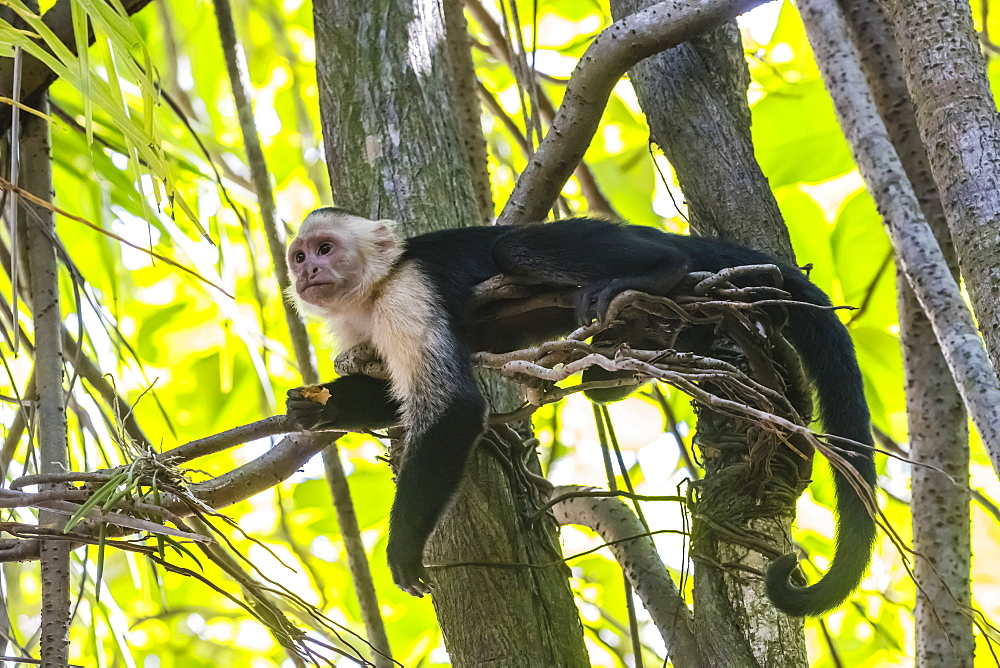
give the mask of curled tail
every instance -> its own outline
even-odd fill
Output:
[[[868,405],[865,399],[862,378],[849,334],[833,311],[791,306],[786,334],[799,353],[806,372],[817,389],[820,417],[826,432],[869,446],[873,446]],[[767,569],[765,580],[767,595],[778,609],[793,616],[818,615],[839,605],[859,584],[871,558],[875,537],[875,522],[863,498],[845,475],[834,468],[838,523],[835,557],[827,573],[815,584],[803,587],[792,584],[788,578],[798,562],[795,554],[786,555],[772,562]],[[786,289],[792,293],[794,299],[824,306],[830,306],[829,298],[796,269],[783,270]],[[841,441],[834,444],[846,451],[844,456],[873,492],[877,481],[872,450]]]

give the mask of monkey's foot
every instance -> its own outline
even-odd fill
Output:
[[[597,281],[581,289],[577,295],[575,309],[575,318],[578,326],[586,326],[596,318],[600,320],[606,313],[600,309],[603,301],[606,310],[606,305],[611,301],[603,294],[608,291],[610,281],[604,281]]]

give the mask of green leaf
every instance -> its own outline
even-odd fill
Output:
[[[774,189],[798,182],[820,182],[855,168],[850,151],[836,118],[832,102],[819,79],[788,85],[781,90],[772,92],[752,108],[752,135],[758,162]]]
[[[890,287],[894,284],[895,274],[892,263],[892,248],[873,201],[866,191],[859,191],[842,209],[830,239],[838,277],[847,303],[857,307],[870,302],[877,291],[881,298],[895,299],[895,291]],[[874,310],[891,314],[895,304],[891,303],[881,303]]]

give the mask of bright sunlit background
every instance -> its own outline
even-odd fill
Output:
[[[207,1],[157,0],[134,18],[135,31],[113,21],[94,23],[98,39],[86,58],[67,66],[52,89],[56,206],[138,244],[175,259],[231,294],[224,293],[66,217],[58,217],[58,232],[80,275],[79,293],[64,274],[62,298],[69,332],[86,331],[86,349],[134,405],[137,418],[157,446],[166,448],[279,412],[285,389],[299,384],[244,156],[212,7]],[[753,81],[749,91],[757,156],[786,218],[800,263],[813,263],[812,279],[838,303],[869,306],[850,322],[877,427],[905,447],[907,437],[891,246],[849,154],[793,6],[772,2],[739,19]],[[263,626],[205,584],[157,569],[136,554],[109,551],[97,586],[98,551],[92,548],[73,557],[81,599],[72,633],[73,661],[88,666],[140,666],[147,668],[293,665]],[[314,59],[312,6],[303,0],[259,1],[233,6],[251,71],[257,124],[275,183],[280,216],[291,226],[330,197],[321,141]],[[290,481],[224,511],[261,544],[231,531],[233,543],[262,572],[359,634],[363,630],[321,463],[317,457]],[[647,144],[648,132],[631,85],[620,82],[586,160],[604,194],[622,216],[636,223],[684,232],[683,199],[667,161]],[[429,600],[412,598],[393,587],[385,562],[387,516],[394,489],[381,442],[355,434],[340,441],[395,656],[406,666],[445,664],[447,659]],[[824,618],[843,665],[862,667],[912,665],[914,588],[897,548],[883,539],[869,574],[850,603]],[[611,407],[613,423],[639,493],[664,495],[683,493],[689,476],[677,437],[690,449],[693,413],[684,397],[664,386],[678,430],[666,430],[662,406],[651,396],[638,395]],[[576,0],[539,1],[536,26],[521,26],[526,45],[534,45],[542,93],[558,106],[566,80],[592,37],[611,22],[606,3]],[[621,574],[606,549],[570,561],[592,661],[597,666],[623,666],[631,650]],[[535,415],[544,464],[554,483],[607,485],[591,406],[580,396]],[[479,79],[507,117],[484,111],[494,197],[499,211],[527,158],[506,124],[523,128],[520,94],[509,67],[476,47],[474,57]],[[86,384],[74,392],[69,418],[73,469],[89,469],[119,464],[116,429]],[[1000,620],[1000,518],[973,504],[973,601],[988,621]],[[833,551],[833,492],[825,462],[816,461],[816,480],[800,500],[797,537],[823,569]],[[37,642],[40,587],[36,564],[5,564],[3,572],[16,640],[31,649]],[[879,503],[892,526],[909,541],[909,469],[896,460],[881,458]],[[199,461],[191,479],[222,473],[261,454],[271,443],[262,441]],[[4,348],[0,395],[22,394],[33,366],[27,354]],[[972,486],[987,499],[1000,500],[1000,485],[977,439],[973,445]],[[654,529],[684,530],[682,508],[674,502],[649,502],[643,508]],[[663,559],[680,583],[687,545],[680,534],[662,533],[655,538]],[[810,656],[817,667],[835,666],[816,620],[807,621]],[[662,665],[664,647],[640,605],[646,665]],[[567,556],[600,545],[599,537],[568,527],[561,534]],[[333,376],[331,343],[314,323],[322,376]],[[9,480],[34,469],[15,440]],[[575,179],[564,191],[571,208],[587,208]],[[239,586],[207,566],[206,577],[235,593]],[[9,433],[17,406],[1,403],[0,421]],[[0,55],[10,55],[10,27],[0,28]],[[994,664],[980,634],[977,666]],[[486,46],[490,35],[470,20],[476,41]],[[157,85],[172,99],[178,110],[156,98]],[[500,11],[487,1],[493,20],[502,21]],[[989,61],[995,89],[998,66]]]

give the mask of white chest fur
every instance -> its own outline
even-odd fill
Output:
[[[373,316],[371,304],[347,307],[329,318],[329,327],[337,342],[340,350],[346,350],[357,345],[373,340]]]
[[[428,367],[444,323],[436,297],[422,273],[412,264],[402,264],[393,273],[371,312],[371,339],[379,353],[388,366],[393,382],[394,393],[405,402],[420,391],[421,379],[428,379]]]
[[[328,315],[329,326],[342,351],[369,341],[385,363],[391,378],[392,392],[403,405],[403,419],[411,432],[418,433],[425,425],[417,424],[419,415],[425,420],[439,410],[446,402],[448,373],[444,371],[449,356],[454,354],[454,346],[448,334],[447,325],[437,294],[419,269],[414,264],[404,263],[397,266],[385,280],[374,298],[358,304],[344,305]]]

